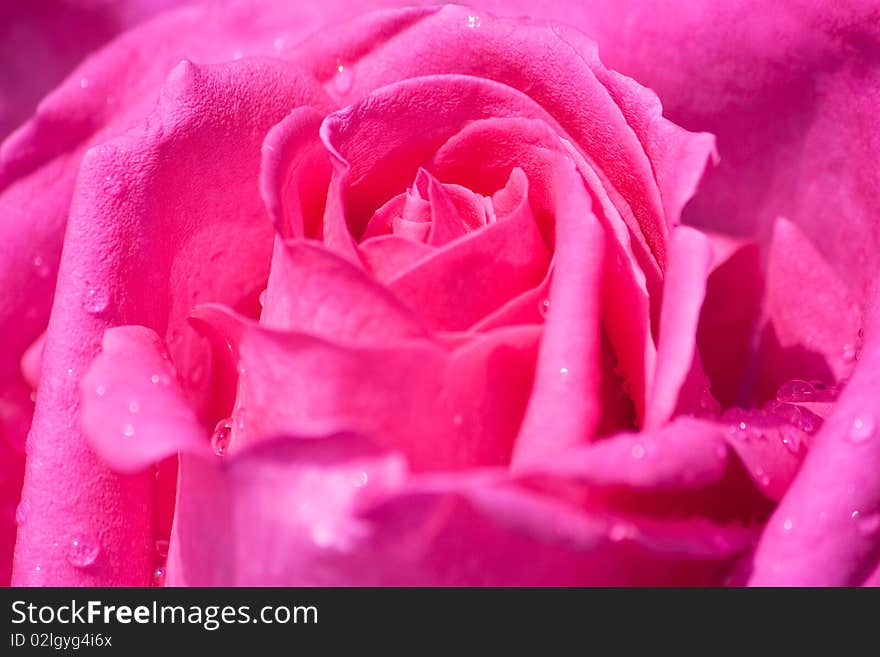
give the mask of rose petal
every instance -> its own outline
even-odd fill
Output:
[[[795,224],[781,218],[776,223],[768,257],[764,310],[765,322],[762,328],[757,385],[757,392],[760,399],[774,398],[779,385],[791,379],[817,379],[831,384],[846,379],[852,369],[860,343],[859,332],[862,325],[861,312],[852,295],[831,267]]]
[[[33,519],[19,532],[14,581],[20,584],[146,584],[152,567],[151,504],[153,483],[150,474],[124,477],[112,473],[87,449],[79,428],[79,380],[96,352],[105,327],[122,324],[143,324],[167,335],[177,367],[206,416],[219,411],[208,402],[215,397],[205,384],[206,347],[193,335],[183,334],[189,307],[197,295],[236,304],[263,287],[273,234],[253,182],[258,174],[260,136],[299,100],[314,102],[317,94],[288,67],[268,60],[243,62],[211,69],[184,63],[175,70],[150,121],[117,139],[90,150],[82,165],[66,235],[65,258],[46,343],[37,407],[31,432],[34,448],[28,467],[22,497],[33,508]],[[101,542],[101,559],[84,569],[66,559],[71,533],[81,533]],[[211,146],[212,158],[202,157],[207,144]]]
[[[571,161],[561,161],[554,193],[558,196],[556,216],[557,235],[553,282],[550,289],[550,304],[536,368],[535,383],[521,431],[516,444],[515,465],[519,466],[548,452],[591,439],[598,425],[602,411],[599,395],[601,369],[599,365],[600,335],[601,274],[604,263],[603,234],[601,226],[591,212],[588,197]]]
[[[876,339],[880,316],[875,307],[866,327],[866,337],[859,365],[818,435],[800,472],[766,528],[754,560],[754,569],[750,583],[756,585],[857,585],[868,579],[880,556],[880,482],[875,464],[880,460],[880,409],[877,404],[876,391],[880,385],[880,340]]]
[[[379,285],[364,271],[316,243],[304,241],[282,241],[277,239],[261,320],[267,327],[306,332],[345,343],[358,344],[378,344],[405,338],[427,337],[426,330],[417,317],[409,310],[386,288]]]
[[[451,352],[430,340],[404,340],[384,345],[346,346],[307,334],[272,330],[235,316],[220,306],[199,306],[192,316],[205,329],[218,333],[234,347],[241,370],[231,449],[269,437],[286,434],[313,435],[342,429],[359,431],[404,452],[415,470],[454,468],[507,463],[531,386],[535,355],[541,328],[534,326],[501,329],[472,340]]]
[[[749,546],[754,532],[695,520],[663,521],[577,509],[545,495],[537,494],[494,474],[407,480],[393,454],[377,452],[366,442],[348,433],[315,440],[289,439],[266,443],[231,457],[222,469],[196,459],[184,459],[178,513],[168,571],[168,582],[177,585],[477,585],[548,585],[702,583],[712,581],[722,563]]]
[[[82,395],[81,418],[82,428],[96,452],[116,470],[122,472],[136,472],[177,451],[208,453],[207,435],[193,408],[188,404],[164,343],[153,330],[138,326],[122,326],[106,330],[102,340],[101,351],[91,364],[81,383]]]
[[[669,248],[663,300],[660,321],[656,369],[645,418],[645,429],[656,429],[666,423],[672,416],[684,395],[689,394],[683,388],[694,364],[697,325],[706,287],[706,281],[714,258],[710,241],[700,232],[687,227],[679,227],[672,231]]]

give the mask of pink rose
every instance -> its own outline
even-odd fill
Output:
[[[590,3],[589,8],[484,2],[477,8],[373,2],[353,13],[346,2],[298,3],[246,1],[174,9],[118,37],[81,64],[0,147],[3,370],[0,382],[4,565],[15,585],[314,585],[864,584],[880,582],[880,455],[876,324],[877,184],[868,164],[877,144],[879,35],[871,8],[758,10],[748,1],[711,9],[670,2]],[[151,13],[132,9],[125,26]]]

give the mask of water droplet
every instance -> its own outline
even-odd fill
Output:
[[[31,402],[35,403],[37,398],[37,392],[38,391],[34,390],[30,392],[29,397]]]
[[[551,303],[549,299],[543,299],[539,304],[539,312],[543,318],[548,315]]]
[[[765,487],[770,484],[770,477],[761,467],[757,467],[755,471],[755,476],[760,484]]]
[[[637,443],[632,447],[631,452],[632,457],[636,459],[640,459],[644,457],[645,453],[645,449],[642,445]]]
[[[333,544],[333,534],[330,528],[324,525],[317,525],[311,531],[311,538],[316,545],[320,547],[327,547]]]
[[[612,542],[620,542],[625,540],[634,538],[637,533],[637,529],[632,524],[624,522],[614,522],[609,531],[609,537]]]
[[[83,307],[89,314],[99,314],[105,311],[109,304],[109,298],[106,291],[99,288],[89,288],[86,292],[83,299]]]
[[[266,297],[266,290],[262,290],[259,296],[259,303],[261,307],[265,307]]]
[[[16,509],[15,517],[17,525],[20,526],[24,525],[27,521],[30,509],[29,503],[26,501],[21,501],[18,505]]]
[[[37,271],[37,275],[41,278],[46,278],[50,275],[50,270],[49,266],[40,255],[33,257],[33,265]]]
[[[776,397],[777,401],[784,402],[807,402],[816,400],[816,389],[810,382],[802,380],[796,379],[785,383],[778,389]]]
[[[783,523],[783,529],[787,532],[792,530],[793,526],[793,522],[792,518],[786,518]]]
[[[841,354],[844,361],[849,362],[856,360],[857,352],[855,345],[848,343],[843,345]]]
[[[131,401],[128,405],[128,409],[130,413],[134,414],[138,413],[138,412],[140,408],[139,403],[136,401]]]
[[[563,375],[567,375],[568,373],[568,368],[564,367],[560,368],[560,374]]]
[[[880,531],[880,513],[876,513],[861,517],[856,516],[858,532],[863,536],[871,536]]]
[[[781,439],[785,447],[793,454],[797,454],[800,452],[801,444],[801,435],[795,428],[790,425],[782,425],[779,431]]]
[[[83,90],[84,89],[88,88],[89,84],[89,79],[84,77],[80,79],[80,86]]]
[[[216,426],[213,434],[211,440],[212,447],[216,455],[221,456],[227,452],[232,434],[233,426],[230,419],[228,418],[220,421]]]
[[[480,17],[476,15],[469,15],[467,21],[467,27],[470,29],[475,29],[480,27],[481,23]]]
[[[124,428],[123,429],[123,435],[126,437],[132,437],[135,433],[135,429],[133,425],[131,424],[126,424]]]
[[[155,569],[152,574],[151,583],[152,587],[164,587],[165,583],[166,572],[164,566],[160,566]]]
[[[354,483],[355,487],[359,488],[365,486],[368,482],[368,474],[365,472],[361,472],[355,479]]]
[[[101,397],[105,395],[106,391],[106,387],[103,385],[99,385],[95,388],[95,392],[98,397]]]
[[[98,556],[100,551],[100,547],[96,541],[90,537],[82,535],[77,535],[72,538],[68,547],[67,558],[69,563],[74,566],[82,568],[87,567],[94,563]]]
[[[158,374],[154,374],[150,376],[151,383],[156,384],[160,383],[160,375]]]
[[[850,440],[854,442],[862,442],[868,440],[873,436],[875,429],[875,422],[872,416],[866,415],[857,417],[854,420],[848,434]]]
[[[340,63],[337,64],[336,71],[334,75],[334,87],[337,93],[342,94],[346,94],[350,92],[353,86],[354,74],[350,67]]]

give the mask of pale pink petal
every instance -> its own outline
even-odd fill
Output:
[[[96,452],[114,469],[121,472],[136,472],[180,450],[193,453],[208,452],[208,437],[204,428],[186,399],[164,343],[153,330],[139,326],[122,326],[106,330],[101,343],[101,351],[91,364],[81,381],[82,398],[81,417],[82,428]]]

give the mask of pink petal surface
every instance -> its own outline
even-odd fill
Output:
[[[598,427],[602,411],[599,393],[601,370],[599,363],[601,343],[600,307],[602,286],[601,275],[604,264],[604,238],[600,224],[590,210],[588,197],[571,161],[561,160],[554,192],[558,197],[555,216],[557,231],[553,281],[548,299],[550,304],[536,368],[535,382],[522,428],[516,444],[515,465],[519,466],[538,455],[573,444],[590,440]]]
[[[712,243],[701,233],[688,227],[680,227],[673,230],[671,236],[659,330],[659,338],[656,369],[645,418],[645,428],[655,429],[668,422],[677,408],[683,396],[693,392],[684,389],[694,364],[696,331],[706,287],[706,280],[713,261]]]
[[[81,419],[83,430],[94,447],[114,469],[123,472],[136,472],[179,450],[193,453],[208,452],[207,436],[204,427],[187,401],[164,343],[153,330],[139,326],[122,326],[105,330],[99,355],[93,360],[81,382],[82,394]],[[119,449],[118,442],[126,445]]]
[[[427,337],[427,330],[417,315],[405,306],[394,294],[371,278],[368,273],[315,242],[277,240],[260,322],[268,327],[309,333],[349,344],[378,344],[397,339]]]
[[[579,510],[488,473],[461,478],[404,479],[401,462],[352,434],[339,434],[318,440],[288,439],[266,443],[230,458],[222,467],[192,458],[184,458],[178,512],[168,569],[170,585],[362,585],[376,584],[417,585],[654,584],[672,581],[698,583],[712,580],[724,560],[749,546],[754,532],[695,520],[657,521],[637,517]]]
[[[316,102],[321,94],[275,63],[250,61],[209,70],[184,62],[172,74],[151,120],[117,139],[89,151],[82,166],[66,236],[64,264],[47,339],[31,440],[33,448],[21,498],[33,509],[32,519],[19,530],[14,581],[19,584],[146,584],[152,561],[151,511],[153,478],[147,475],[118,476],[99,463],[79,431],[79,381],[96,352],[105,327],[136,321],[168,335],[176,364],[203,413],[216,412],[204,401],[211,393],[199,384],[204,375],[195,365],[208,355],[196,335],[183,333],[189,308],[196,297],[220,300],[235,305],[265,285],[273,235],[256,188],[247,183],[257,178],[261,134],[300,101]],[[81,533],[100,543],[103,557],[84,569],[66,559],[70,532]],[[207,144],[213,146],[210,161],[201,156]]]
[[[432,340],[405,340],[379,345],[347,346],[308,334],[273,330],[237,317],[219,306],[201,306],[194,311],[194,318],[208,331],[216,332],[233,346],[241,374],[235,412],[231,450],[275,435],[314,435],[341,429],[359,431],[404,452],[416,470],[502,464],[507,463],[531,384],[540,327],[516,327],[494,331],[451,352]],[[286,403],[277,404],[279,394]]]
[[[880,482],[877,477],[876,465],[880,456],[880,413],[877,406],[876,391],[880,385],[877,364],[880,360],[880,342],[874,337],[879,316],[875,306],[868,325],[860,363],[818,435],[800,472],[766,528],[754,560],[754,569],[750,583],[757,585],[859,585],[869,577],[880,555]]]
[[[771,398],[782,383],[793,378],[820,380],[830,384],[845,380],[851,372],[860,347],[861,311],[855,299],[844,283],[814,246],[794,223],[780,218],[775,225],[769,251],[759,359],[760,366],[757,375],[757,396],[762,399]]]

